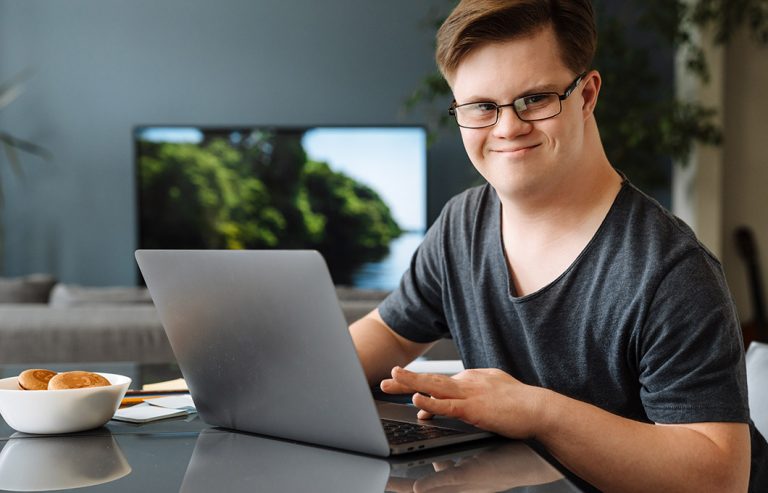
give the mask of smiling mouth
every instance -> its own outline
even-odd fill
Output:
[[[541,144],[534,144],[534,145],[509,149],[492,149],[492,151],[490,152],[514,154],[519,153],[526,151],[531,150],[539,146]]]

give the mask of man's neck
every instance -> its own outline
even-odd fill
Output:
[[[622,181],[621,176],[606,162],[582,168],[571,176],[552,184],[545,190],[538,191],[534,194],[530,193],[522,197],[499,197],[502,204],[505,225],[513,229],[537,229],[548,224],[558,229],[562,225],[578,223],[586,216],[590,216],[597,210],[606,209],[606,204],[609,208],[618,191]]]
[[[612,167],[605,154],[594,119],[586,123],[585,144],[579,156],[574,156],[574,162],[566,168],[571,171],[535,190],[528,190],[516,196],[499,196],[503,212],[503,226],[508,233],[521,230],[530,233],[537,231],[545,235],[547,230],[561,231],[582,223],[597,214],[602,221],[620,188],[622,180],[617,171]]]
[[[576,259],[596,233],[610,209],[621,187],[622,178],[612,167],[603,153],[599,152],[593,162],[584,162],[572,167],[574,176],[566,176],[538,194],[529,194],[523,197],[499,197],[502,204],[502,216],[501,225],[505,254],[518,295],[525,295],[541,288],[559,276]]]

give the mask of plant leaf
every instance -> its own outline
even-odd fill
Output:
[[[6,132],[0,132],[0,140],[14,148],[37,156],[49,161],[52,159],[52,154],[45,148],[26,140],[18,138]]]
[[[24,179],[24,173],[20,163],[16,149],[12,142],[12,136],[9,140],[9,135],[2,133],[4,134],[0,134],[0,140],[2,140],[5,153],[11,166],[11,169],[16,177],[22,182]]]
[[[24,91],[24,83],[33,75],[33,71],[30,69],[26,69],[13,77],[8,81],[0,85],[0,110],[6,106],[7,106],[19,97]]]

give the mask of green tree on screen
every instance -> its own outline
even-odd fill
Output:
[[[200,143],[158,143],[142,141],[140,152],[142,246],[150,248],[216,248],[239,249],[286,248],[314,248],[323,253],[333,272],[349,275],[362,262],[375,260],[387,253],[389,243],[402,233],[386,204],[374,190],[331,168],[329,164],[309,160],[301,144],[301,133],[280,135],[267,131],[257,131],[237,143],[224,136],[212,136]]]
[[[327,253],[326,260],[332,265],[342,265],[345,257],[353,257],[359,262],[373,260],[386,253],[390,241],[401,234],[402,230],[394,220],[388,207],[375,191],[343,174],[333,171],[327,163],[312,161],[306,161],[302,180],[307,192],[310,209],[322,217],[325,227],[321,241],[314,246],[319,250]]]

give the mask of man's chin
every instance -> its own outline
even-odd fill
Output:
[[[490,176],[486,178],[489,183],[500,197],[511,200],[525,200],[539,195],[545,187],[546,181],[546,177],[538,173],[528,173],[512,172],[500,175]]]

